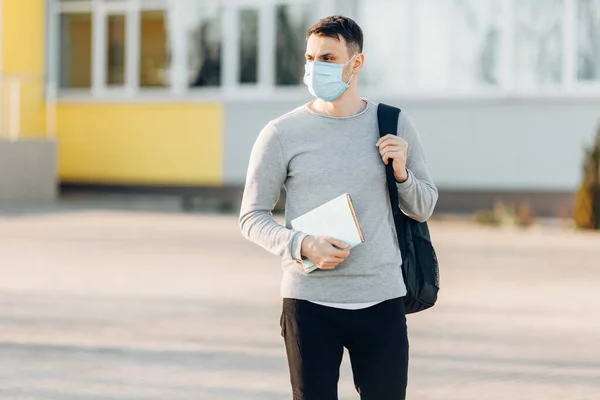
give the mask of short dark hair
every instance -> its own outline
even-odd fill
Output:
[[[312,35],[334,38],[339,41],[342,37],[346,43],[350,56],[354,52],[362,53],[363,49],[363,32],[359,25],[352,19],[341,15],[336,15],[332,16],[326,17],[320,20],[310,28],[307,30],[307,39]]]

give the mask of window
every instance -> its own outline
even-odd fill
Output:
[[[434,2],[418,2],[417,33],[418,40],[417,65],[420,86],[426,88],[451,88],[457,90],[470,89],[498,84],[499,58],[501,38],[501,26],[504,0],[445,0]]]
[[[485,86],[495,86],[499,84],[500,56],[502,37],[501,27],[505,1],[501,0],[442,0],[434,1],[385,0],[381,8],[376,8],[364,0],[360,4],[359,12],[365,35],[365,81],[370,85],[384,86],[396,90],[407,88],[433,90],[475,88]]]
[[[239,48],[239,58],[240,62],[239,69],[239,82],[243,84],[258,82],[258,43],[259,39],[258,34],[259,15],[258,10],[248,9],[239,10],[240,27]]]
[[[126,25],[126,17],[123,15],[109,15],[107,19],[107,85],[125,85],[125,57],[126,51],[125,47]]]
[[[600,81],[600,0],[579,0],[578,9],[579,9],[577,25],[578,27],[578,79],[584,81]]]
[[[459,95],[518,92],[539,93],[549,87],[551,92],[587,90],[600,85],[600,0],[377,0],[377,7],[374,0],[206,0],[56,0],[49,2],[49,82],[58,82],[60,89],[88,89],[93,96],[131,96],[146,88],[158,89],[144,92],[142,96],[163,92],[176,97],[203,93],[248,96],[266,96],[279,86],[281,95],[307,93],[302,86],[305,62],[306,32],[319,15],[341,13],[356,19],[365,33],[364,53],[365,63],[360,83],[377,90],[408,94],[455,94]]]
[[[361,16],[357,21],[363,30],[364,36],[364,44],[363,53],[365,57],[365,63],[361,75],[361,83],[375,87],[384,85],[391,89],[398,89],[406,86],[409,79],[409,41],[401,39],[408,37],[409,26],[408,7],[406,0],[382,0],[381,8],[374,7],[366,0],[362,0],[356,13]]]
[[[435,89],[447,87],[450,83],[450,75],[452,50],[451,41],[449,37],[451,24],[451,19],[456,17],[452,12],[452,1],[435,2],[427,1],[429,2],[418,2],[416,32],[417,42],[419,50],[414,61],[418,72],[418,85],[423,88],[430,88]]]
[[[90,12],[80,14],[63,14],[60,19],[61,23],[60,32],[60,49],[59,66],[60,70],[59,83],[59,87],[64,88],[91,88],[91,67],[92,19]]]
[[[563,0],[519,0],[516,4],[516,31],[515,35],[516,53],[516,81],[519,86],[534,86],[560,83],[562,79],[562,69],[564,52],[562,39],[563,23]]]
[[[140,74],[139,81],[141,87],[162,87],[167,86],[168,76],[169,57],[167,53],[167,36],[164,11],[152,10],[141,12],[141,25],[140,32],[141,36],[140,49]]]
[[[471,87],[494,86],[499,85],[499,72],[501,65],[500,53],[503,39],[502,22],[504,15],[506,2],[502,0],[454,0],[448,15],[452,16],[447,36],[451,42],[446,44],[450,50],[448,59],[450,86],[459,87]]]
[[[311,8],[309,4],[285,4],[276,6],[276,51],[275,58],[276,66],[275,71],[276,77],[275,81],[277,85],[297,85],[301,84],[303,80],[305,60],[304,56],[306,45],[306,32],[313,23],[312,18]]]
[[[208,7],[199,2],[187,2],[185,5],[185,12],[188,16],[185,22],[186,36],[188,43],[189,54],[188,55],[188,65],[189,83],[190,87],[221,86],[221,55],[222,51],[221,22],[221,9],[217,7]]]

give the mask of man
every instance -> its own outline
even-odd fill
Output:
[[[387,189],[384,163],[392,163],[402,211],[416,220],[425,221],[432,215],[438,195],[427,168],[419,136],[412,122],[402,112],[398,127],[399,137],[391,134],[379,139],[376,104],[358,95],[358,76],[364,63],[362,30],[352,19],[341,16],[332,16],[321,20],[308,30],[304,82],[316,99],[268,123],[260,133],[252,149],[239,221],[243,236],[282,258],[283,274],[281,289],[283,300],[281,331],[285,341],[294,400],[337,400],[337,387],[344,348],[349,352],[355,385],[363,400],[399,400],[405,398],[408,363],[408,341],[403,299],[406,293],[400,265],[401,261]],[[366,241],[350,251],[345,243],[330,237],[315,237],[290,229],[289,221],[346,192],[351,194]],[[279,225],[271,216],[283,186],[286,191],[286,226]],[[320,269],[306,274],[301,262],[302,257],[311,261]]]

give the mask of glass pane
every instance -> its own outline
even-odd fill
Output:
[[[167,36],[165,22],[165,16],[163,11],[142,11],[141,16],[141,31],[140,54],[140,87],[163,87],[168,85],[168,75],[169,59],[167,51]]]
[[[564,49],[562,40],[563,18],[563,0],[519,0],[516,4],[516,81],[519,86],[527,86],[560,83],[562,75],[562,61]]]
[[[417,23],[418,51],[417,67],[420,87],[433,89],[452,88],[460,90],[498,84],[499,63],[501,44],[501,28],[504,0],[444,0],[438,1],[419,2]]]
[[[240,10],[240,55],[239,78],[239,83],[256,83],[258,80],[258,25],[259,17],[258,10]]]
[[[107,40],[107,85],[124,85],[125,81],[125,53],[126,17],[123,15],[108,15]]]
[[[221,84],[221,60],[222,44],[221,21],[221,9],[217,7],[207,7],[199,2],[188,2],[181,5],[185,7],[186,21],[182,21],[186,26],[186,32],[189,51],[188,60],[189,82],[191,87],[218,86]]]
[[[360,22],[365,35],[365,65],[363,73],[363,82],[372,85],[384,86],[388,89],[399,90],[409,87],[433,90],[452,88],[460,89],[498,85],[501,66],[500,52],[502,36],[501,25],[506,3],[502,0],[446,0],[411,2],[404,0],[380,0],[383,7],[375,8],[365,0],[359,3]]]
[[[507,3],[503,0],[454,0],[449,15],[450,30],[448,36],[451,40],[449,58],[450,86],[463,88],[488,85],[494,86],[499,84],[500,56],[502,41],[502,21]]]
[[[285,5],[278,5],[276,9],[276,81],[276,85],[296,85],[301,84],[303,80],[305,60],[304,54],[306,47],[306,32],[314,22],[312,19],[312,14],[310,5],[304,4],[295,5],[287,4]]]
[[[60,20],[60,55],[59,66],[60,72],[59,83],[59,87],[64,88],[91,88],[91,47],[92,21],[91,14],[62,14]]]
[[[408,37],[408,10],[406,0],[381,0],[381,7],[372,7],[372,1],[362,0],[358,3],[357,15],[361,17],[356,19],[363,31],[364,37],[364,44],[363,53],[365,57],[365,62],[360,74],[360,84],[384,86],[396,89],[405,87],[408,79],[408,40],[415,40]],[[339,12],[344,11],[339,4]],[[343,6],[350,3],[343,2]]]
[[[581,80],[600,80],[600,0],[579,0],[578,31],[578,78]]]

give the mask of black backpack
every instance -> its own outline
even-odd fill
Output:
[[[414,220],[404,214],[399,208],[398,193],[392,163],[390,161],[386,166],[386,174],[389,196],[400,249],[402,257],[402,271],[408,295],[404,298],[406,314],[418,312],[432,307],[436,302],[439,289],[439,269],[437,257],[431,241],[428,227],[426,222],[422,223]],[[389,134],[397,134],[398,122],[401,110],[397,108],[383,104],[378,105],[378,122],[380,137]]]

